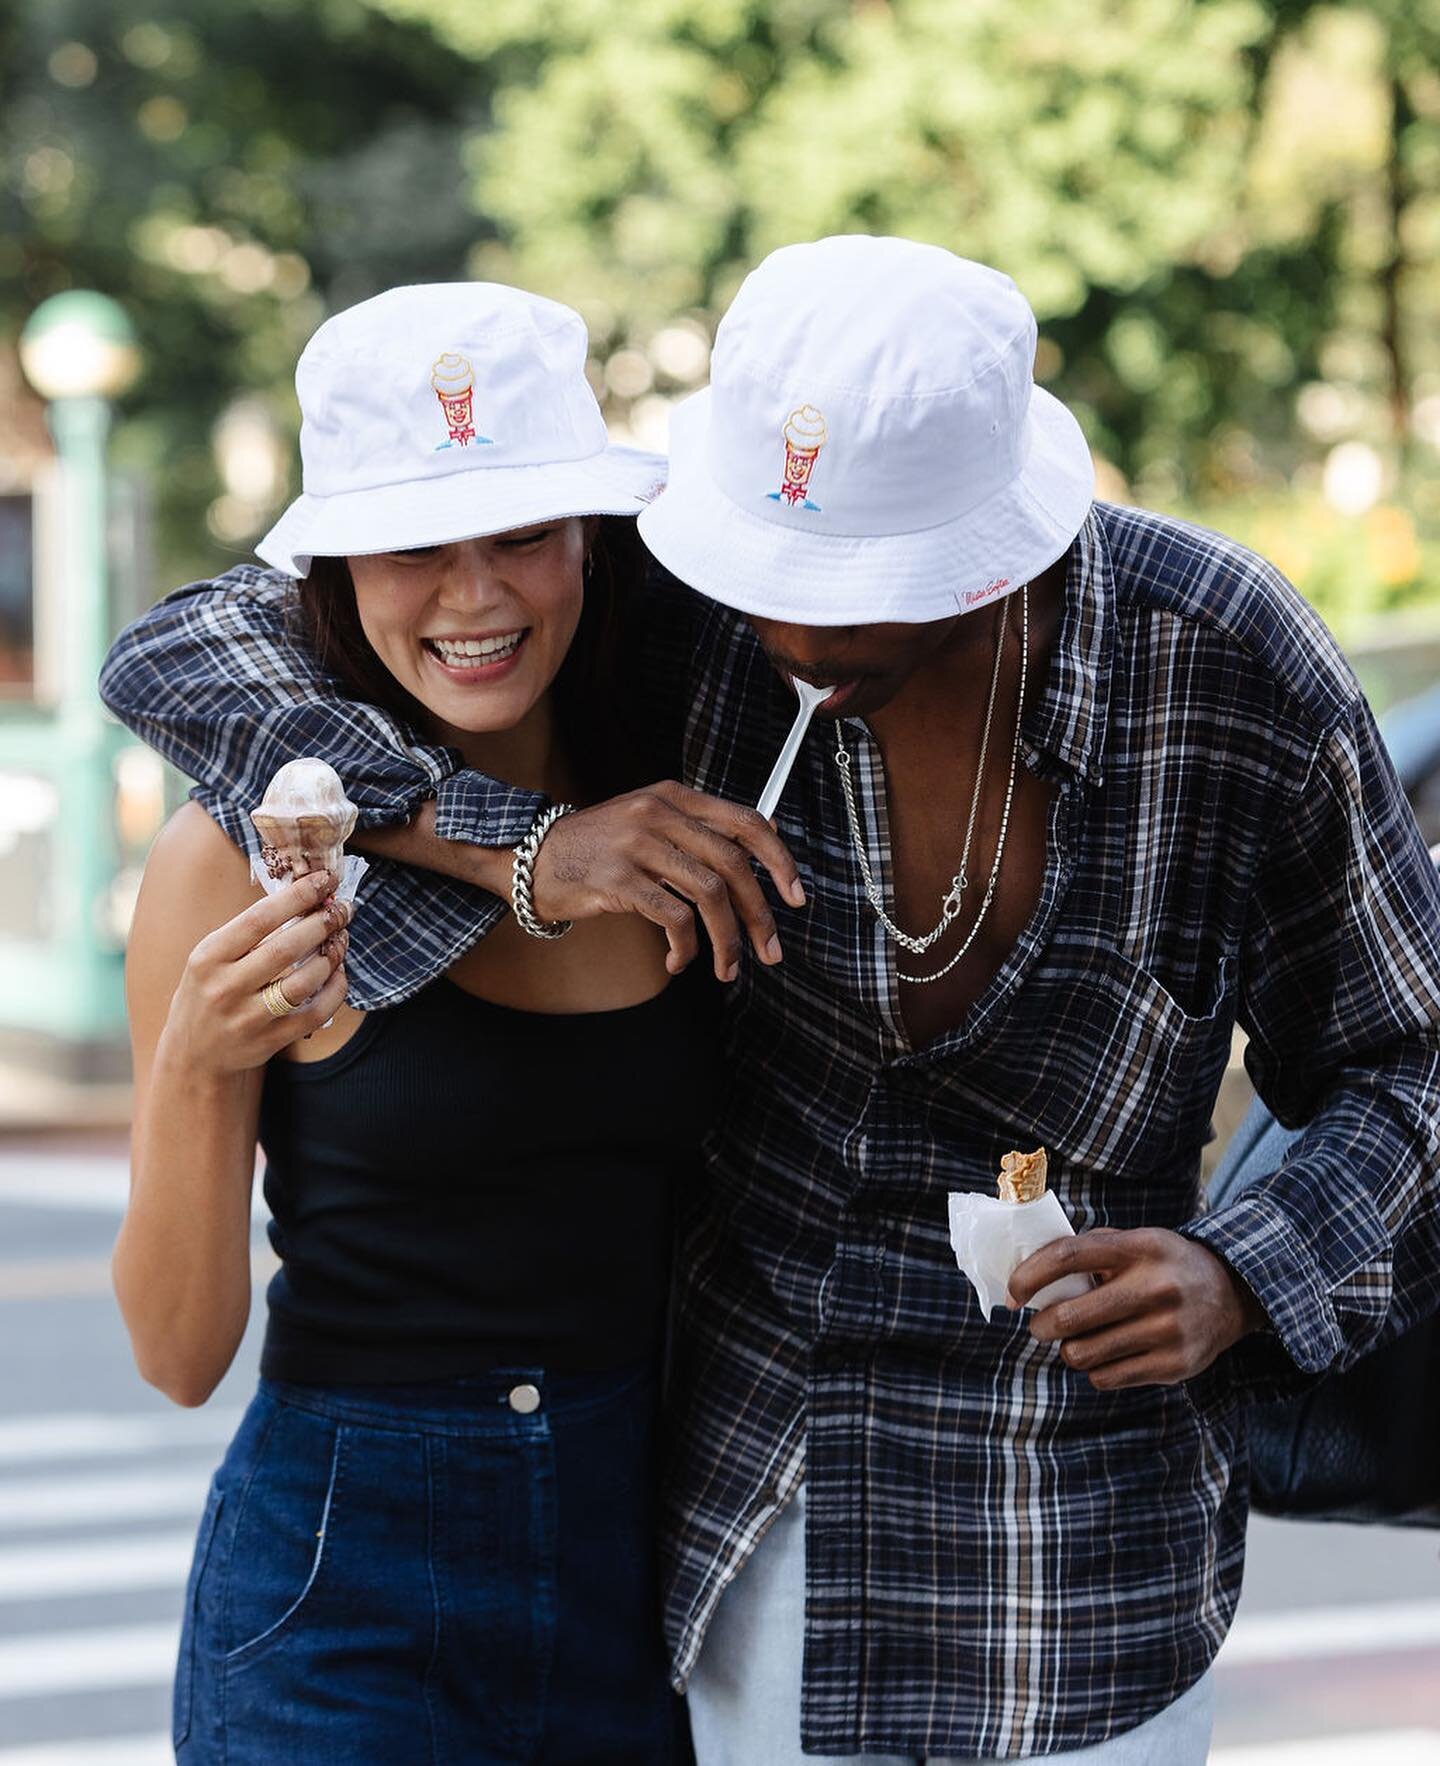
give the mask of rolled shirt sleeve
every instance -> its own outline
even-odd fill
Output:
[[[382,709],[348,699],[340,682],[322,670],[294,625],[292,583],[280,573],[243,565],[215,579],[190,585],[167,596],[120,634],[101,671],[100,697],[119,720],[197,784],[193,794],[237,845],[253,853],[258,847],[249,813],[280,766],[300,756],[319,756],[335,767],[367,830],[405,824],[424,800],[435,798],[440,836],[487,846],[510,846],[524,836],[546,799],[464,767],[456,749],[424,741],[414,729]],[[503,917],[508,905],[481,888],[373,858],[362,885],[347,958],[351,1003],[365,1010],[400,1002],[442,971]]]
[[[424,741],[414,729],[382,709],[350,700],[340,682],[323,671],[295,627],[292,583],[280,573],[243,565],[215,579],[187,585],[164,598],[121,633],[100,672],[100,697],[117,718],[202,787],[199,794],[231,835],[280,766],[300,755],[319,755],[340,771],[364,829],[403,825],[422,801],[434,797],[445,805],[446,838],[496,846],[513,844],[526,832],[544,798],[466,769],[456,749]]]
[[[1230,1205],[1181,1229],[1219,1254],[1252,1289],[1274,1330],[1242,1340],[1220,1364],[1228,1384],[1271,1397],[1304,1376],[1338,1371],[1440,1306],[1440,1144],[1440,886],[1367,704],[1360,697],[1319,742],[1307,777],[1278,825],[1256,883],[1246,926],[1239,1018],[1251,1038],[1245,1059],[1259,1094],[1282,1124],[1304,1129],[1277,1170],[1242,1191]]]

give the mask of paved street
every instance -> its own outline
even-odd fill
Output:
[[[0,1766],[158,1766],[168,1758],[168,1689],[191,1538],[207,1481],[253,1383],[260,1307],[235,1368],[206,1408],[181,1412],[139,1382],[108,1287],[107,1256],[126,1190],[123,1144],[113,1136],[0,1140]],[[1255,1524],[1243,1612],[1223,1655],[1215,1766],[1440,1766],[1440,1535]],[[256,1275],[263,1283],[267,1256],[257,1220]]]

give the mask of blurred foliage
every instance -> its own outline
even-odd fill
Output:
[[[1200,507],[1180,507],[1174,512],[1224,533],[1262,554],[1303,590],[1343,643],[1361,642],[1372,637],[1384,615],[1440,598],[1440,529],[1422,530],[1411,510],[1394,502],[1379,502],[1361,514],[1344,514],[1316,493],[1292,489],[1281,493],[1220,498]]]
[[[55,287],[90,282],[125,299],[146,333],[151,373],[131,399],[124,449],[164,470],[166,564],[195,556],[203,506],[215,531],[239,546],[284,488],[218,495],[209,427],[244,392],[247,421],[294,425],[287,380],[301,341],[322,315],[393,281],[479,274],[517,282],[576,304],[588,319],[607,414],[622,431],[662,446],[667,402],[704,377],[707,336],[747,268],[775,244],[838,230],[892,231],[935,241],[1010,271],[1041,317],[1040,375],[1082,418],[1111,492],[1206,518],[1269,550],[1339,623],[1440,590],[1440,327],[1440,0],[623,0],[193,0],[171,19],[125,0],[14,0],[0,15],[0,300],[7,329]]]
[[[401,280],[464,275],[466,254],[486,229],[470,205],[463,143],[486,124],[490,92],[483,69],[464,66],[426,30],[397,23],[355,0],[192,0],[168,13],[146,0],[25,0],[0,7],[0,337],[12,337],[39,299],[68,286],[93,286],[120,298],[136,323],[146,355],[146,376],[127,401],[116,454],[154,478],[159,492],[160,570],[167,574],[214,566],[219,548],[204,519],[219,491],[211,428],[237,391],[245,390],[271,415],[288,453],[295,425],[291,379],[299,348],[326,313]]]

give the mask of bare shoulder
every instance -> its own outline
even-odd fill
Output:
[[[201,940],[255,903],[259,891],[250,876],[248,857],[235,846],[200,805],[191,801],[178,810],[162,828],[148,857],[127,945],[126,976],[132,1031],[138,1037],[157,1033],[191,952]]]
[[[253,904],[259,893],[250,875],[249,861],[198,803],[191,801],[182,806],[161,829],[147,859],[131,931],[130,954],[152,947],[163,953],[180,952],[181,964],[197,942]]]
[[[166,892],[204,888],[217,897],[222,895],[238,904],[222,920],[255,899],[257,886],[251,881],[248,855],[240,851],[199,803],[192,800],[183,805],[169,818],[154,841],[145,869],[145,885]]]

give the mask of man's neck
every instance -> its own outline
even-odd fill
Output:
[[[988,615],[964,615],[930,659],[914,672],[893,699],[865,720],[883,749],[891,742],[907,740],[938,722],[952,728],[956,709],[986,695],[994,658],[999,619],[1005,620],[1007,661],[1004,665],[1007,675],[1015,666],[1021,622],[1021,596],[1016,591]],[[1067,558],[1063,558],[1029,583],[1029,646],[1031,666],[1051,655],[1063,608]],[[1032,672],[1028,698],[1036,691],[1036,674]]]

